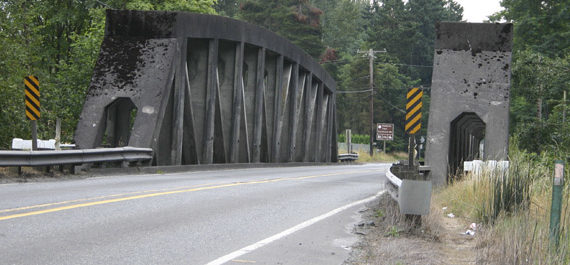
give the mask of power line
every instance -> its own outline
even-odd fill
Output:
[[[106,7],[106,8],[113,9],[113,7],[112,7],[104,2],[103,2],[99,0],[94,0],[97,2],[102,5]]]
[[[338,91],[337,89],[336,93],[343,94],[359,93],[371,92],[373,90],[369,89],[366,89],[368,90],[361,90],[351,91],[353,90],[349,91]]]
[[[404,114],[406,114],[406,111],[402,109],[397,106],[393,105],[390,101],[381,96],[380,95],[380,99],[389,105],[393,108]]]
[[[429,65],[420,65],[404,64],[391,64],[393,65],[404,66],[413,67],[428,68],[433,68],[433,66]]]

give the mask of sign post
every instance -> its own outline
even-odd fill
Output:
[[[351,133],[351,129],[346,129],[345,134],[346,141],[347,147],[347,153],[350,154],[352,153],[352,148]]]
[[[406,104],[405,131],[409,136],[409,145],[408,149],[409,155],[409,160],[408,169],[411,173],[406,177],[410,178],[402,180],[408,183],[417,185],[415,189],[424,190],[431,195],[431,181],[421,181],[419,172],[415,162],[414,163],[416,142],[415,135],[421,129],[422,107],[422,102],[423,90],[417,87],[409,89],[406,95],[407,102]],[[417,226],[421,225],[421,215],[411,214],[406,214],[406,219]],[[403,198],[404,201],[407,198]]]
[[[376,140],[379,141],[383,141],[383,152],[386,153],[386,141],[392,141],[394,138],[394,124],[390,123],[377,123],[377,127]]]
[[[30,75],[24,79],[25,89],[25,107],[26,117],[30,120],[31,124],[32,142],[32,150],[37,150],[37,125],[36,121],[40,118],[41,113],[40,108],[40,90],[38,78],[32,75]]]

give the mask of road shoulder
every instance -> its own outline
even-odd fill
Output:
[[[464,234],[468,226],[461,219],[444,216],[443,212],[433,205],[430,215],[423,218],[421,228],[411,228],[398,213],[398,206],[387,193],[378,199],[366,204],[366,208],[362,212],[362,221],[354,227],[354,233],[359,234],[359,242],[355,244],[349,258],[345,261],[344,265],[369,264],[417,264],[436,265],[476,264],[475,237]]]

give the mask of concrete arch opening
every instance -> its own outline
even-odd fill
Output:
[[[103,129],[104,131],[104,135],[99,145],[106,147],[121,147],[129,145],[129,140],[138,109],[137,108],[130,98],[125,98],[121,97],[116,99],[105,107],[105,114],[104,116],[105,120]]]
[[[483,121],[477,114],[470,112],[464,112],[458,116],[451,122],[449,150],[448,156],[449,166],[449,171],[448,182],[453,181],[450,177],[461,175],[456,173],[463,173],[463,162],[476,159],[480,159],[484,157],[484,144],[486,125]]]

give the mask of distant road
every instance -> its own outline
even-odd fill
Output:
[[[348,247],[355,239],[349,232],[353,223],[358,221],[358,209],[382,190],[388,164],[370,164],[368,165],[288,167],[226,170],[147,175],[113,176],[51,182],[0,185],[0,264],[224,264],[339,264],[347,257]]]

